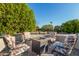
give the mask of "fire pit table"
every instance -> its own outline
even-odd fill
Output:
[[[42,37],[38,39],[33,39],[32,42],[32,51],[36,53],[38,54],[36,55],[42,55],[40,54],[44,52],[44,50],[45,46],[48,45],[48,41],[54,38],[44,38]]]

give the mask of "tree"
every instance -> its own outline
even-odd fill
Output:
[[[41,28],[42,31],[53,31],[53,25],[47,24],[49,25],[43,25]]]
[[[40,31],[40,27],[38,26],[36,26],[36,31]]]
[[[6,4],[2,3],[4,4],[0,4],[0,33],[8,33],[13,34],[17,32],[31,31],[34,31],[36,27],[36,23],[35,18],[33,11],[29,8],[27,4],[16,4],[12,3],[14,4],[10,3],[12,4]]]
[[[61,32],[61,26],[55,26],[54,29],[55,32]]]
[[[70,33],[78,33],[79,31],[79,20],[78,19],[75,19],[68,21],[62,24],[61,27],[63,32]]]

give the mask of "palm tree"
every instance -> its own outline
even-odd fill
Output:
[[[51,26],[53,22],[51,20],[50,22]]]

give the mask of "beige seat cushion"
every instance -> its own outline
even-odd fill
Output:
[[[15,46],[17,47],[16,48],[12,50],[11,51],[11,55],[10,53],[11,57],[13,55],[17,55],[22,53],[26,51],[31,47],[25,44],[19,44]]]

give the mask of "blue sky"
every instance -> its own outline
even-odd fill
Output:
[[[34,11],[35,17],[37,24],[37,25],[41,27],[43,25],[47,24],[51,21],[52,21],[54,26],[56,25],[60,25],[65,22],[69,20],[76,19],[78,18],[79,20],[79,4],[75,3],[74,5],[74,3],[70,4],[66,3],[67,4],[63,3],[64,4],[60,3],[32,3],[28,4],[30,8]]]

